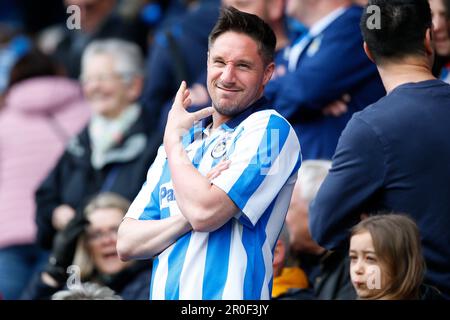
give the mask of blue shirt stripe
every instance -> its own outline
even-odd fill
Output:
[[[165,292],[165,300],[179,300],[179,291],[180,277],[185,259],[190,240],[191,232],[181,237],[175,244],[173,249],[168,258],[168,275],[166,283]]]
[[[157,183],[150,196],[149,202],[148,203],[144,209],[143,213],[140,215],[139,220],[156,220],[160,219],[159,195],[159,183]],[[144,187],[145,185],[147,183],[144,183]]]
[[[222,227],[209,235],[208,244],[203,282],[202,298],[209,300],[222,298],[223,289],[224,289],[228,273],[229,258],[230,250],[233,221],[231,219]]]
[[[244,227],[243,230],[242,240],[247,256],[247,267],[244,282],[244,300],[251,300],[260,299],[261,294],[266,272],[262,247],[266,239],[266,235],[265,231],[268,221],[273,209],[276,199],[269,205],[269,206],[253,230]]]

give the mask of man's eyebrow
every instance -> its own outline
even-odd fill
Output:
[[[245,64],[252,65],[255,63],[250,59],[242,58],[235,61],[235,64],[243,63]],[[210,56],[212,60],[224,60],[225,62],[225,58],[221,55],[219,54],[215,54]]]
[[[236,64],[246,64],[252,66],[254,65],[254,62],[250,60],[244,59],[240,59],[236,61]]]

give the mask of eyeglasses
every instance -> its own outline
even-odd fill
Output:
[[[93,82],[105,83],[117,80],[122,80],[125,82],[129,82],[132,78],[132,74],[128,73],[103,73],[95,75],[90,75],[82,74],[79,78],[81,85],[87,85]]]
[[[87,232],[86,237],[87,235],[87,240],[90,242],[98,242],[105,238],[106,237],[111,238],[115,238],[117,237],[118,227],[113,227],[106,231],[99,231],[101,230],[91,232]]]

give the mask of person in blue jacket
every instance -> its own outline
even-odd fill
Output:
[[[388,95],[352,117],[340,138],[330,171],[310,208],[310,229],[313,239],[320,245],[328,249],[346,246],[350,228],[359,222],[362,213],[385,211],[403,212],[415,220],[420,230],[424,256],[427,264],[426,283],[437,287],[446,298],[450,298],[450,235],[448,231],[450,227],[450,139],[450,86],[434,77],[431,71],[434,58],[434,40],[430,7],[427,0],[406,1],[372,0],[368,4],[380,7],[381,28],[373,28],[369,21],[371,14],[366,12],[360,21],[367,53],[376,63]]]
[[[166,104],[172,101],[177,91],[179,83],[184,80],[189,83],[194,81],[204,72],[207,58],[208,42],[208,36],[219,16],[220,1],[201,1],[177,20],[173,20],[156,33],[150,54],[146,63],[145,74],[145,82],[140,102],[153,119],[149,124],[155,133],[158,132],[161,111]],[[162,129],[161,135],[155,138],[162,143]]]
[[[287,7],[287,13],[309,27],[309,33],[298,40],[291,48],[288,69],[286,76],[270,82],[266,88],[265,94],[279,112],[292,123],[300,139],[303,159],[331,159],[341,132],[353,113],[374,102],[385,94],[375,66],[364,54],[363,43],[359,28],[359,22],[362,12],[362,7],[352,4],[351,0],[317,0],[315,1],[289,1]]]

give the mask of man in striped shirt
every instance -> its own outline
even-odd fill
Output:
[[[301,162],[300,147],[297,136],[288,122],[266,104],[263,91],[274,70],[273,56],[276,39],[271,28],[257,16],[241,12],[232,7],[222,11],[218,22],[210,34],[208,60],[208,90],[214,106],[190,114],[186,109],[190,105],[189,92],[184,81],[180,86],[167,121],[163,145],[148,173],[146,182],[130,208],[119,230],[118,251],[123,260],[154,257],[150,299],[270,299],[273,274],[272,266],[273,250],[283,224]]]

